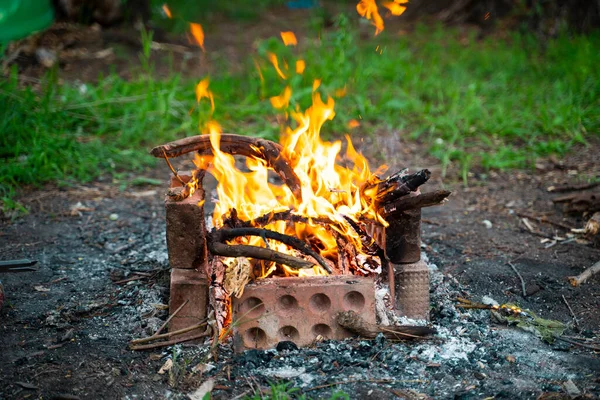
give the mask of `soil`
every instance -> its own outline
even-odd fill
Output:
[[[223,341],[216,361],[204,345],[182,345],[145,352],[128,351],[128,341],[154,333],[167,316],[169,266],[166,253],[163,199],[169,172],[163,164],[142,175],[165,180],[165,186],[133,187],[122,192],[107,176],[91,184],[67,188],[47,187],[42,190],[24,190],[20,200],[31,212],[13,221],[3,219],[0,234],[0,260],[29,258],[38,262],[36,271],[0,275],[7,297],[0,314],[0,399],[53,398],[185,398],[202,384],[213,384],[213,397],[227,399],[255,393],[269,394],[269,382],[283,380],[309,397],[328,397],[336,387],[356,398],[586,398],[597,398],[600,394],[600,358],[598,351],[558,341],[548,345],[531,333],[493,321],[488,311],[457,309],[454,300],[458,295],[480,302],[485,295],[501,303],[513,303],[540,316],[570,325],[566,333],[597,347],[600,340],[600,274],[576,289],[566,280],[600,260],[600,248],[594,238],[575,236],[553,224],[535,222],[533,217],[547,217],[550,221],[581,229],[587,216],[569,215],[553,204],[549,186],[582,181],[600,177],[600,142],[593,141],[562,159],[540,161],[534,170],[503,172],[472,171],[465,187],[451,165],[444,179],[438,162],[427,155],[425,143],[405,142],[402,132],[386,131],[363,140],[358,147],[374,162],[386,161],[392,172],[405,166],[430,169],[434,175],[423,191],[444,187],[454,191],[447,205],[424,209],[422,241],[432,276],[432,323],[440,333],[430,341],[393,343],[381,337],[374,340],[325,341],[300,351],[285,343],[279,350],[253,351],[234,356],[230,341]],[[94,79],[99,69],[95,68],[93,77],[74,65],[74,75],[63,69],[63,79]],[[108,58],[100,63],[104,69],[111,63],[126,77],[128,67]],[[162,375],[158,371],[171,358],[174,368]],[[523,221],[524,214],[531,215],[532,232]],[[523,296],[521,281],[510,264],[521,274],[526,292]]]

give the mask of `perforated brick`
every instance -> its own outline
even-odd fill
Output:
[[[325,277],[281,278],[271,278],[257,281],[247,285],[241,298],[233,298],[234,346],[236,352],[257,348],[264,349],[275,347],[279,341],[291,341],[302,347],[310,345],[319,336],[330,339],[342,339],[353,335],[335,322],[335,317],[338,312],[352,310],[357,312],[368,322],[375,323],[375,308],[374,283],[373,278],[343,275]]]

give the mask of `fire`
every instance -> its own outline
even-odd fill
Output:
[[[385,1],[381,3],[382,5],[383,6],[389,10],[391,14],[395,16],[399,16],[403,14],[407,7],[402,4],[404,4],[408,3],[408,0],[394,0],[393,2],[389,1]]]
[[[170,19],[172,19],[172,13],[167,4],[163,4],[162,7],[162,9],[166,16]]]
[[[277,72],[277,73],[281,78],[285,80],[287,78],[283,71],[280,69],[279,64],[277,57],[274,53],[269,52],[267,55],[268,60],[271,62]]]
[[[294,33],[290,31],[285,31],[287,32],[281,32],[281,37],[285,45],[288,46],[293,45],[293,46],[297,45],[297,41],[296,37]]]
[[[204,34],[203,29],[201,25],[196,23],[190,23],[190,30],[195,41],[198,46],[200,46],[203,51],[205,51],[204,44]]]
[[[384,30],[384,23],[382,18],[379,13],[377,5],[375,0],[361,0],[356,7],[358,14],[371,21],[376,28],[375,36]]]
[[[304,60],[297,60],[296,63],[296,73],[299,74],[303,74],[303,73],[305,69],[306,65]]]

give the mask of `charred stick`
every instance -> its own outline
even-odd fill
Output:
[[[368,322],[364,320],[354,311],[339,312],[336,316],[336,322],[341,326],[363,337],[370,338],[375,338],[379,333],[383,333],[387,338],[396,339],[419,339],[436,333],[435,329],[424,326],[379,326]]]
[[[185,186],[186,184],[183,180],[178,174],[177,172],[172,165],[169,160],[169,158],[166,153],[164,149],[163,150],[164,158],[169,168],[174,175],[176,179],[180,182],[182,186]]]
[[[232,134],[222,134],[220,140],[220,150],[231,155],[242,155],[265,160],[270,168],[273,168],[286,184],[298,200],[302,199],[301,190],[301,184],[299,179],[288,162],[282,154],[283,148],[278,144],[268,140],[260,138],[255,138]],[[176,157],[187,153],[196,151],[201,155],[212,155],[212,147],[209,135],[199,135],[188,137],[156,147],[151,150],[150,154],[157,158],[172,157]]]
[[[432,192],[423,193],[416,196],[408,197],[403,197],[390,203],[381,206],[378,211],[386,219],[391,216],[398,214],[404,211],[427,207],[439,205],[444,203],[451,193],[450,191],[444,190],[440,190]]]
[[[349,217],[344,215],[343,217],[358,235],[359,235],[363,249],[366,254],[373,255],[377,255],[381,249],[374,239],[369,236],[366,232],[360,225],[360,224],[353,220]]]
[[[176,201],[181,201],[189,197],[191,192],[191,188],[188,181],[186,184],[181,178],[180,181],[184,183],[182,188],[175,188],[169,190],[167,194],[171,200]],[[195,182],[199,186],[204,178],[206,171],[205,169],[195,169],[192,173],[192,177],[190,181]],[[176,191],[175,189],[180,189]]]
[[[227,229],[215,230],[210,234],[212,242],[224,244],[225,241],[233,239],[237,237],[246,236],[257,236],[274,240],[281,242],[301,252],[314,258],[329,274],[333,272],[325,260],[315,251],[303,241],[294,237],[270,230],[259,228],[234,228],[232,229]],[[256,247],[256,249],[262,249],[264,248],[253,246],[245,246],[248,247]],[[279,252],[273,252],[275,253],[284,254]],[[233,247],[240,247],[238,246],[230,246]],[[222,255],[222,254],[215,253],[215,254]]]
[[[424,169],[412,174],[407,174],[405,169],[385,179],[365,185],[360,192],[368,198],[373,198],[373,191],[376,190],[374,197],[375,201],[380,204],[387,203],[415,191],[430,178],[431,174],[430,170]]]
[[[200,333],[192,336],[175,339],[168,341],[159,342],[150,344],[139,345],[135,345],[131,344],[130,346],[130,350],[134,351],[154,349],[157,348],[170,346],[181,343],[189,341],[199,339],[210,335],[206,332]]]
[[[179,330],[170,332],[163,334],[155,334],[149,337],[131,340],[130,345],[132,346],[149,342],[161,339],[165,339],[185,333],[194,330],[198,329],[207,325],[207,322],[202,322]]]
[[[600,261],[599,261],[587,269],[577,276],[572,276],[568,277],[569,281],[572,286],[576,287],[586,282],[589,278],[598,273],[600,273]]]
[[[230,245],[215,241],[209,240],[208,245],[209,249],[213,254],[226,257],[246,257],[268,261],[286,265],[295,269],[308,269],[314,266],[312,262],[296,257],[285,254],[274,250],[256,246],[248,245]]]

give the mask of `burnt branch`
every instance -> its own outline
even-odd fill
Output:
[[[380,326],[368,322],[364,320],[354,311],[339,312],[336,316],[336,322],[341,326],[363,337],[370,338],[375,338],[379,333],[383,333],[385,337],[392,339],[419,339],[436,333],[435,329],[424,326]]]
[[[449,196],[452,192],[445,190],[439,190],[433,192],[423,193],[417,196],[403,197],[390,203],[381,206],[378,211],[385,218],[391,217],[404,211],[439,205],[443,203]]]
[[[315,251],[303,241],[294,237],[262,228],[251,228],[245,227],[239,228],[213,230],[209,236],[209,245],[210,251],[217,255],[233,257],[238,257],[243,256],[276,262],[298,268],[311,268],[313,263],[269,249],[256,246],[242,245],[228,245],[224,243],[237,237],[248,236],[256,236],[281,242],[305,254],[314,258],[330,275],[333,271],[324,259]],[[228,252],[229,254],[222,254],[222,252]],[[230,255],[235,252],[237,255]]]
[[[406,169],[404,169],[383,180],[370,183],[361,189],[363,190],[360,192],[369,197],[372,197],[372,191],[376,189],[375,201],[379,204],[384,204],[395,200],[417,190],[422,185],[428,181],[431,175],[430,171],[426,169],[410,174],[406,174]]]
[[[281,178],[290,189],[296,198],[301,202],[301,184],[299,179],[293,170],[288,161],[283,157],[281,145],[265,139],[244,136],[233,134],[222,134],[220,140],[220,151],[233,155],[240,155],[264,160]],[[188,153],[196,151],[201,155],[212,155],[213,153],[209,135],[197,135],[178,140],[156,147],[151,150],[150,154],[157,158],[176,157]]]

